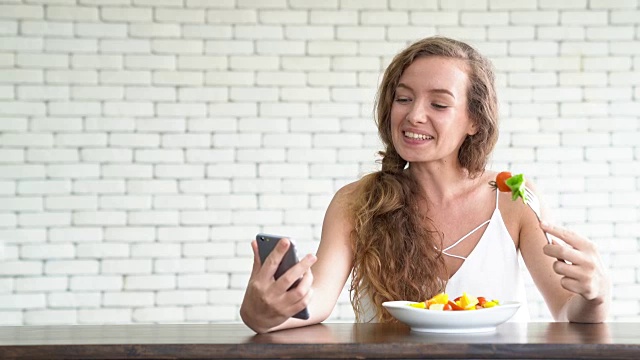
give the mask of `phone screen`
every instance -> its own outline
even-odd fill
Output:
[[[289,238],[290,242],[290,246],[278,267],[273,277],[277,279],[284,274],[287,270],[293,266],[299,261],[297,255],[295,244],[291,238],[284,236],[265,234],[261,233],[256,235],[256,239],[258,247],[259,256],[262,264],[280,240],[282,238]],[[293,317],[301,319],[309,319],[309,314],[306,308],[301,311],[293,316]],[[297,279],[289,289],[296,287],[301,279]]]

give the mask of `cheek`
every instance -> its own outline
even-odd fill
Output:
[[[405,115],[400,107],[394,106],[393,106],[390,113],[391,123],[394,125],[396,125],[403,121]]]

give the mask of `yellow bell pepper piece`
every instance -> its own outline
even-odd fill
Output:
[[[439,303],[435,303],[431,305],[430,304],[429,310],[436,310],[443,311],[444,309],[444,304]]]
[[[417,308],[420,308],[425,309],[426,307],[426,306],[425,302],[421,302],[417,303],[413,303],[409,304],[409,306]]]
[[[460,299],[460,306],[464,308],[466,310],[475,309],[475,307],[479,302],[477,298],[472,296],[470,296],[465,292],[463,292],[463,294]]]
[[[483,306],[485,308],[489,308],[494,307],[498,305],[496,302],[492,301],[490,301],[486,302]]]
[[[431,302],[437,304],[442,304],[444,305],[448,303],[449,299],[449,297],[447,293],[441,293],[436,295],[430,299]]]

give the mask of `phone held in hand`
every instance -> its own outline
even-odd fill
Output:
[[[290,245],[287,251],[277,269],[273,277],[277,279],[285,273],[290,268],[295,265],[299,261],[294,241],[290,237],[260,233],[256,235],[256,239],[258,247],[259,256],[262,264],[280,240],[282,238],[288,238],[290,242]],[[292,317],[302,319],[309,319],[309,313],[307,307]],[[300,280],[299,278],[289,289],[293,288],[297,286]]]

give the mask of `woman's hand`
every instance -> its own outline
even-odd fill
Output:
[[[309,267],[316,261],[316,257],[310,254],[306,256],[297,264],[284,273],[279,279],[275,280],[274,275],[278,267],[289,247],[290,243],[288,239],[281,239],[262,265],[259,257],[256,240],[251,243],[254,255],[254,259],[252,271],[240,310],[241,317],[245,324],[258,333],[263,333],[284,322],[292,316],[302,310],[309,304],[312,294],[313,276]],[[296,287],[287,291],[295,281],[302,277]]]
[[[590,304],[575,307],[567,312],[570,319],[585,319],[584,315],[590,310],[592,311],[585,322],[595,322],[604,321],[609,303],[610,285],[610,280],[605,270],[595,245],[585,237],[579,235],[574,232],[562,227],[541,223],[541,229],[565,242],[568,246],[555,242],[544,246],[543,250],[546,255],[558,259],[553,265],[553,270],[561,276],[561,286],[565,289],[580,296]],[[596,307],[600,307],[600,311],[594,311]],[[589,305],[591,309],[584,308]]]

